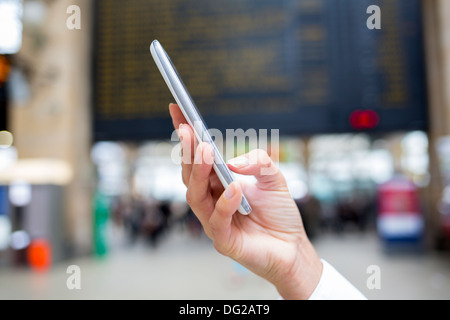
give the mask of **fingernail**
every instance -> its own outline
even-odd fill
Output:
[[[233,184],[232,184],[228,186],[225,191],[224,194],[225,199],[229,200],[234,196],[235,192],[235,188]]]
[[[249,165],[249,161],[246,157],[242,156],[235,158],[229,160],[228,163],[234,167],[238,168],[242,168],[247,166]]]

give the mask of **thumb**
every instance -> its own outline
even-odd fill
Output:
[[[215,209],[212,214],[209,220],[209,226],[216,250],[222,254],[229,256],[233,254],[233,251],[236,233],[233,233],[232,222],[233,215],[238,209],[240,205],[242,197],[242,192],[239,183],[235,182],[229,185],[216,203]]]
[[[277,191],[286,191],[288,190],[285,178],[265,150],[257,149],[236,158],[230,159],[227,163],[229,168],[236,173],[244,175],[253,175],[257,180],[258,187],[265,189]]]

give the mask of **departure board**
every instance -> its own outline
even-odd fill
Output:
[[[301,135],[348,132],[364,129],[373,132],[387,132],[399,130],[427,130],[427,121],[421,12],[421,0],[146,0],[96,0],[95,5],[94,52],[93,75],[94,95],[93,108],[94,136],[96,140],[142,140],[158,138],[169,138],[173,130],[167,105],[174,101],[149,52],[149,46],[154,39],[158,39],[170,56],[195,102],[210,128],[224,129],[279,129],[281,135]],[[359,110],[369,110],[378,117],[375,125],[369,128],[359,128],[352,124],[352,114]],[[369,29],[367,7],[377,5],[380,9],[381,29]]]

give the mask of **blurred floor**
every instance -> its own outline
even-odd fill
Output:
[[[0,299],[275,299],[279,296],[272,285],[240,268],[230,260],[216,253],[208,239],[195,239],[176,229],[155,250],[143,245],[135,245],[128,248],[118,248],[102,259],[87,257],[64,262],[54,266],[49,273],[43,274],[34,273],[27,270],[0,269]],[[330,262],[370,299],[450,299],[450,253],[416,253],[386,254],[374,234],[363,234],[324,235],[318,238],[314,242],[320,256]],[[65,284],[69,276],[66,272],[67,266],[77,264],[81,270],[81,290],[69,290]],[[381,271],[381,289],[368,290],[366,283],[369,276],[366,269],[371,265],[378,265]]]
[[[387,250],[373,232],[364,234],[345,234],[341,236],[331,235],[323,237],[314,243],[319,255],[328,261],[348,279],[369,299],[450,299],[450,252],[431,252],[407,250]],[[374,265],[380,268],[380,289],[374,289],[370,290],[367,286],[368,279],[372,274],[368,268]]]

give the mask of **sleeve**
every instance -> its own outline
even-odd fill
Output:
[[[308,300],[367,300],[367,298],[357,289],[343,276],[332,266],[327,262],[325,260],[321,259],[323,266],[323,271],[319,282],[316,288]]]

